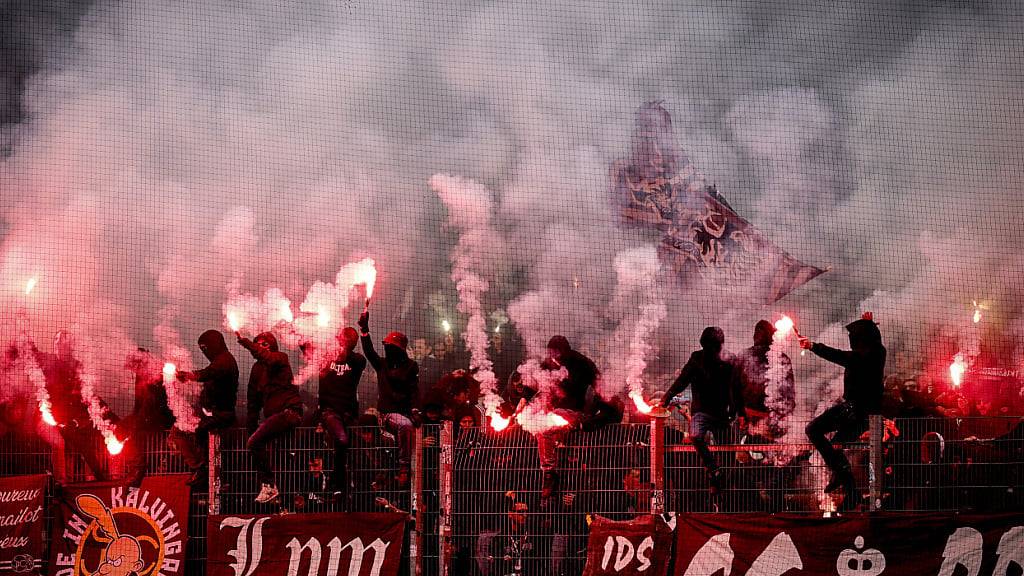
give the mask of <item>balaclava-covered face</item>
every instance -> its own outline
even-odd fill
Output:
[[[770,346],[772,343],[775,330],[774,326],[768,320],[760,320],[755,326],[753,337],[754,346]]]
[[[221,332],[214,330],[208,330],[199,336],[198,342],[199,348],[207,359],[211,361],[218,355],[227,349],[224,337]]]
[[[273,333],[269,332],[263,332],[256,336],[254,341],[258,346],[261,342],[265,342],[268,344],[268,348],[272,351],[275,352],[279,351],[278,343],[276,338]]]
[[[720,356],[724,345],[724,331],[718,327],[706,327],[702,333],[700,340],[701,346],[705,352],[716,358]]]
[[[849,339],[852,351],[867,351],[878,347],[882,344],[880,331],[877,326],[872,320],[864,319],[859,319],[847,325],[846,328],[849,333]]]

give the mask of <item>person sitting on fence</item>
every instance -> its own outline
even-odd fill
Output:
[[[857,502],[855,481],[849,461],[841,450],[834,449],[832,444],[854,441],[868,428],[868,415],[880,414],[884,388],[883,381],[887,349],[883,346],[880,332],[869,311],[862,318],[847,325],[851,350],[845,351],[836,349],[803,337],[799,340],[801,347],[810,351],[822,358],[844,367],[844,390],[842,400],[811,421],[806,428],[806,433],[832,472],[832,478],[825,488],[826,493],[843,490],[845,497],[844,506],[851,507]],[[825,435],[830,432],[835,433],[830,441]]]
[[[572,348],[566,337],[557,334],[549,340],[547,347],[548,356],[542,366],[550,370],[565,369],[568,376],[557,382],[550,399],[552,411],[568,421],[570,426],[577,426],[586,421],[587,398],[600,375],[600,371],[591,359]],[[558,490],[558,476],[555,470],[558,464],[557,446],[565,430],[561,428],[556,428],[536,434],[540,464],[543,473],[542,490],[542,498],[551,498]]]
[[[415,414],[419,401],[418,379],[419,371],[418,364],[407,354],[408,339],[402,332],[391,331],[383,340],[385,354],[383,358],[376,352],[369,331],[369,311],[364,311],[357,322],[361,332],[361,341],[364,354],[376,373],[378,386],[378,402],[377,409],[381,415],[382,427],[395,436],[399,447],[399,468],[410,468],[413,448],[413,433]]]
[[[318,417],[323,427],[331,436],[334,442],[334,469],[331,480],[336,499],[346,502],[349,490],[349,481],[347,473],[347,454],[350,443],[348,428],[358,419],[360,412],[358,394],[358,386],[367,362],[364,356],[354,350],[359,340],[355,328],[346,327],[338,334],[339,352],[332,362],[321,369],[319,376],[318,399]]]
[[[167,393],[164,387],[161,367],[155,358],[146,349],[140,348],[126,357],[125,368],[134,374],[134,403],[132,412],[118,423],[118,436],[127,438],[125,450],[128,486],[139,487],[148,470],[146,455],[147,447],[156,446],[164,441],[164,436],[174,423],[175,419],[168,405]]]
[[[246,426],[248,435],[247,448],[252,456],[261,486],[255,502],[268,504],[280,495],[275,480],[268,446],[271,441],[283,436],[298,426],[302,419],[303,406],[299,392],[293,381],[293,375],[288,356],[279,350],[276,338],[271,332],[263,332],[252,341],[237,334],[239,344],[251,352],[256,361],[250,373],[247,395],[247,415]],[[264,416],[263,423],[259,421],[261,409]]]
[[[171,430],[171,438],[192,473],[188,483],[195,487],[204,485],[208,479],[208,443],[209,433],[230,428],[236,421],[236,408],[239,383],[239,369],[235,358],[227,347],[223,334],[216,330],[207,330],[198,337],[198,345],[202,353],[210,361],[206,367],[196,371],[177,371],[176,378],[181,381],[193,381],[202,383],[199,398],[199,420],[195,432],[185,432],[176,427]]]
[[[742,398],[736,387],[736,381],[733,377],[734,366],[724,355],[724,331],[717,327],[706,327],[700,338],[701,350],[693,352],[677,378],[661,400],[661,405],[668,405],[673,397],[692,385],[692,417],[690,425],[691,440],[703,463],[709,479],[709,490],[716,495],[722,485],[722,473],[709,447],[709,437],[719,443],[729,443],[730,422],[737,414],[743,416]]]

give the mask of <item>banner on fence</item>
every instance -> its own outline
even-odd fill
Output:
[[[211,516],[208,520],[207,576],[397,576],[401,558],[404,529],[408,516],[404,514],[360,513],[323,513],[319,514]]]
[[[107,482],[99,482],[64,486],[54,501],[54,520],[51,540],[50,571],[51,576],[85,576],[96,574],[107,576],[129,576],[133,575],[164,576],[183,575],[188,521],[189,489],[186,483],[187,475],[147,476],[139,489],[131,488]]]
[[[0,574],[39,575],[42,563],[44,514],[43,510],[47,475],[32,475],[0,478]]]
[[[644,515],[633,520],[625,521],[613,521],[597,516],[591,524],[588,544],[587,561],[583,576],[667,576],[672,545],[672,525],[667,524],[660,516]]]
[[[1024,566],[1024,514],[965,515],[945,514],[885,513],[847,516],[833,519],[749,514],[725,515],[681,515],[678,519],[675,575],[680,576],[709,576],[717,574],[772,576],[787,574],[812,574],[846,576],[872,576],[895,574],[902,576],[979,576],[1019,574]]]

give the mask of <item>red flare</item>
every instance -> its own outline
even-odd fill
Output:
[[[176,374],[176,368],[175,364],[169,362],[164,364],[163,371],[162,371],[165,382],[171,381],[175,378]]]
[[[777,332],[780,336],[784,336],[791,330],[795,331],[795,322],[789,317],[783,314],[782,318],[775,322],[774,326]],[[799,336],[798,332],[795,333]]]
[[[121,453],[125,443],[118,441],[112,434],[105,437],[104,439],[107,449],[110,454],[115,456]]]
[[[629,393],[629,397],[634,403],[639,412],[646,415],[651,413],[654,407],[647,403],[639,391],[634,391]]]
[[[491,428],[496,432],[500,432],[506,429],[511,422],[511,418],[506,418],[501,415],[500,412],[495,411],[489,415]]]
[[[569,422],[563,417],[554,413],[550,413],[546,415],[547,422],[553,427],[561,427],[568,426]]]
[[[354,280],[353,284],[357,285],[361,284],[365,286],[366,298],[366,305],[368,306],[373,293],[376,281],[377,273],[375,266],[375,261],[371,258],[366,258],[358,263],[354,273]]]
[[[27,296],[30,294],[36,285],[38,281],[38,277],[32,277],[27,281],[26,286],[24,292]]]
[[[53,415],[50,409],[49,402],[40,402],[39,408],[43,422],[50,426],[57,426],[58,424]]]
[[[967,370],[967,363],[961,354],[958,353],[955,357],[949,368],[951,378],[953,386],[959,388],[962,382],[963,377]]]
[[[227,321],[230,328],[232,332],[238,332],[240,328],[240,324],[238,316],[236,312],[231,311],[227,313]]]

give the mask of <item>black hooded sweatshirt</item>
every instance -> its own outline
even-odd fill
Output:
[[[412,418],[412,409],[417,407],[419,399],[418,376],[418,364],[407,355],[406,351],[397,346],[385,346],[386,356],[382,358],[375,351],[371,336],[367,334],[361,337],[362,348],[367,360],[377,373],[378,395],[377,409],[381,414],[396,413]]]
[[[564,337],[556,336],[551,339],[548,346],[558,350],[560,355],[556,363],[566,368],[569,376],[558,384],[558,397],[554,402],[554,408],[583,412],[586,406],[588,391],[595,383],[601,372],[593,361],[581,353],[571,348],[568,342]]]
[[[261,409],[266,419],[289,408],[302,413],[302,403],[298,388],[293,382],[293,375],[288,356],[279,350],[277,340],[272,333],[264,332],[257,336],[256,340],[265,339],[271,344],[268,348],[257,346],[254,342],[244,338],[239,343],[248,350],[257,361],[250,372],[247,394],[247,427],[252,430],[258,421]]]
[[[239,370],[236,360],[227,347],[223,335],[217,330],[208,330],[201,335],[198,341],[203,353],[210,362],[208,366],[195,372],[193,377],[202,384],[199,402],[201,408],[218,416],[234,419],[239,383]]]
[[[727,419],[738,413],[742,414],[743,407],[739,392],[735,387],[736,383],[733,377],[733,364],[719,355],[714,355],[702,349],[692,353],[680,374],[664,396],[664,404],[692,384],[692,401],[691,410],[692,414],[703,413],[718,418]]]
[[[351,349],[345,354],[339,354],[334,361],[320,371],[318,396],[320,409],[330,409],[340,416],[348,418],[353,421],[358,417],[359,413],[358,385],[367,363],[365,357]]]
[[[51,413],[55,420],[62,424],[69,424],[73,421],[77,421],[80,426],[91,426],[87,406],[81,392],[81,381],[79,374],[81,367],[80,363],[74,358],[61,358],[54,354],[49,354],[34,350],[39,365],[45,377],[46,387],[51,403]]]
[[[844,367],[844,400],[852,405],[858,414],[863,416],[871,414],[880,414],[884,392],[884,371],[887,352],[881,341],[881,336],[876,324],[872,320],[861,319],[847,325],[852,351],[839,350],[820,343],[815,343],[810,350],[822,358]]]

